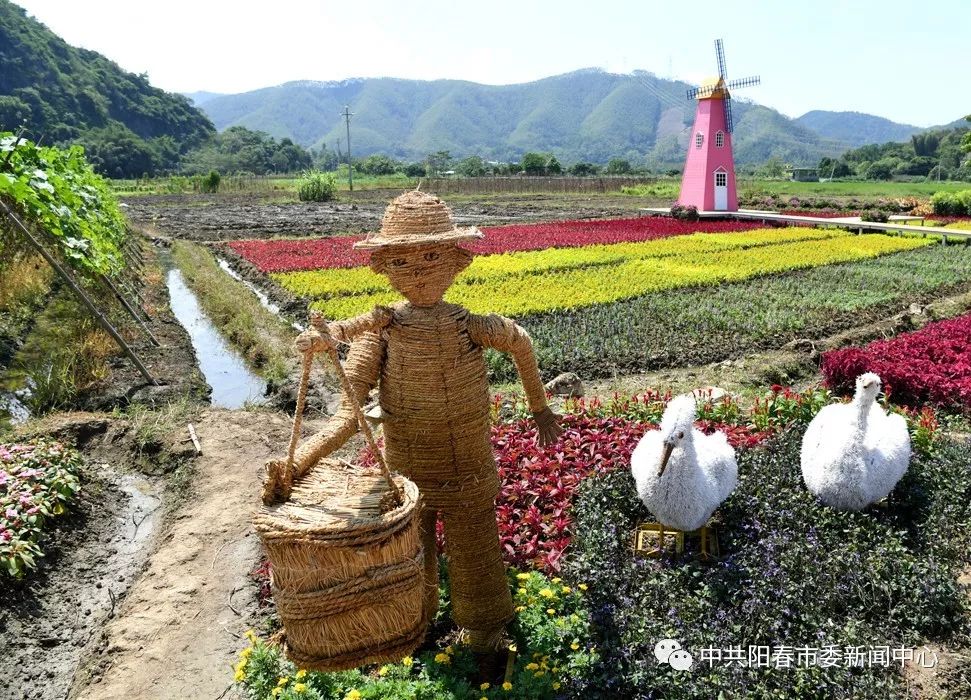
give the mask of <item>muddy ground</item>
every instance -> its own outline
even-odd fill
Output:
[[[310,203],[282,200],[277,196],[269,198],[255,194],[199,195],[158,195],[133,197],[125,200],[127,214],[135,224],[166,236],[201,241],[219,241],[254,238],[313,236],[348,233],[361,233],[377,230],[387,203],[402,191],[398,190],[370,190],[342,196],[339,201],[327,203]],[[465,195],[446,198],[459,225],[487,226],[518,222],[636,215],[638,208],[646,205],[643,198],[614,194],[489,195],[473,198]]]
[[[140,573],[156,537],[163,515],[164,481],[160,476],[142,473],[130,467],[136,460],[134,435],[127,421],[91,414],[63,414],[30,426],[31,433],[56,436],[85,450],[86,463],[81,473],[82,491],[66,517],[54,521],[54,528],[46,535],[45,553],[37,572],[4,592],[4,604],[0,610],[0,639],[4,640],[0,657],[0,698],[42,700],[67,696],[82,658],[89,653],[104,624],[116,613],[130,586]]]

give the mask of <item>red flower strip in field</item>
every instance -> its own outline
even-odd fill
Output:
[[[484,238],[465,245],[477,254],[483,255],[561,247],[576,247],[590,245],[645,241],[700,232],[716,233],[752,230],[765,227],[757,222],[723,221],[686,222],[665,218],[640,217],[625,219],[569,221],[483,228]],[[336,268],[346,268],[367,265],[369,255],[365,252],[351,248],[360,237],[341,236],[326,238],[283,240],[242,240],[229,243],[230,248],[265,273]]]
[[[876,372],[884,382],[884,386],[895,403],[915,406],[927,402],[964,411],[971,409],[971,314],[930,324],[922,329],[888,339],[876,341],[861,348],[849,348],[834,350],[824,353],[821,368],[827,382],[836,390],[847,392],[852,390],[856,377],[866,372]]]

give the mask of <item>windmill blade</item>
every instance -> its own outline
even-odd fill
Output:
[[[733,133],[734,128],[732,108],[731,105],[731,100],[730,96],[726,96],[724,101],[725,115],[726,128],[729,133]]]
[[[699,95],[703,90],[703,88],[695,87],[697,88],[691,88],[687,90],[687,99],[689,100],[693,99]]]
[[[717,39],[715,43],[717,64],[718,64],[719,77],[727,81],[727,73],[722,39]]]
[[[728,89],[732,89],[755,86],[760,84],[760,76],[751,76],[746,78],[733,80],[726,83],[725,88]]]

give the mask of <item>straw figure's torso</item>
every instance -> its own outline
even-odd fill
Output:
[[[490,421],[488,380],[482,347],[473,337],[483,325],[463,307],[443,302],[431,307],[417,307],[406,303],[395,306],[393,320],[383,331],[384,358],[380,374],[379,397],[384,422],[385,456],[390,467],[415,481],[429,505],[453,505],[455,501],[475,501],[495,498],[499,484],[490,442]]]

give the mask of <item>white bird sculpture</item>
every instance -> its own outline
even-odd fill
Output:
[[[631,455],[631,468],[639,497],[661,525],[658,552],[664,546],[664,527],[687,532],[701,529],[702,556],[707,558],[707,524],[714,511],[729,496],[736,486],[738,469],[735,454],[724,433],[704,434],[693,427],[696,410],[695,398],[690,395],[682,395],[671,400],[665,410],[658,430],[646,432]]]
[[[907,470],[911,453],[910,437],[904,417],[894,414],[888,415],[875,401],[881,389],[881,378],[873,372],[857,377],[855,395],[851,403],[827,405],[811,421],[803,438],[801,453],[801,469],[806,486],[827,505],[837,509],[857,511],[886,497]]]

